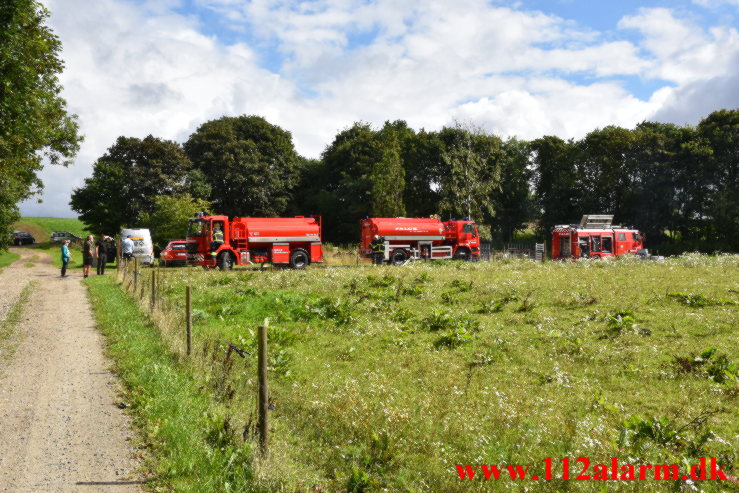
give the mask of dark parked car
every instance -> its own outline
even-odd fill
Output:
[[[50,241],[55,242],[61,242],[64,240],[69,240],[72,242],[77,242],[81,241],[81,238],[69,232],[64,232],[56,231],[51,233]]]
[[[12,234],[12,242],[14,245],[35,244],[35,238],[30,234],[26,232],[20,231],[14,231]]]

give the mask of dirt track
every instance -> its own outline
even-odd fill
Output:
[[[12,356],[0,351],[0,416],[0,491],[24,492],[69,491],[91,492],[106,491],[140,491],[141,483],[135,474],[134,450],[129,443],[131,433],[127,417],[116,405],[117,381],[109,370],[110,362],[103,357],[103,337],[96,331],[80,270],[71,271],[70,277],[62,279],[46,254],[33,249],[16,248],[22,258],[4,269],[0,276],[0,320],[4,319],[9,308],[27,283],[35,280],[38,284],[34,289],[15,336],[9,342],[16,347]],[[25,266],[31,260],[34,267]]]

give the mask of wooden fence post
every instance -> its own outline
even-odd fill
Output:
[[[151,277],[151,311],[153,312],[155,308],[156,302],[156,270],[152,268]]]
[[[263,325],[259,327],[258,334],[258,381],[259,385],[258,392],[258,400],[259,422],[258,428],[260,441],[260,452],[265,459],[268,455],[268,390],[267,367],[267,332],[269,319],[265,319]]]
[[[118,279],[120,279],[121,271],[121,260],[122,256],[121,251],[121,244],[120,237],[116,235],[116,274]]]
[[[191,288],[188,284],[186,287],[186,353],[188,356],[191,355],[192,347],[192,305]]]
[[[138,293],[137,292],[138,286],[138,273],[139,269],[138,258],[134,258],[134,294]]]

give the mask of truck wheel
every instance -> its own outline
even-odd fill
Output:
[[[402,249],[396,249],[391,253],[390,258],[390,263],[397,266],[403,264],[407,261],[408,257],[407,253]]]
[[[231,270],[233,267],[233,260],[231,254],[227,252],[223,252],[219,257],[218,262],[218,267],[222,270]]]
[[[306,250],[302,249],[296,249],[291,253],[290,258],[290,266],[294,269],[302,269],[306,267],[310,263],[310,259],[308,254]]]
[[[456,260],[469,261],[471,257],[470,251],[465,248],[462,248],[458,249],[454,256],[455,261]]]

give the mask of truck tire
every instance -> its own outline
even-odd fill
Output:
[[[397,266],[403,264],[408,260],[408,256],[405,250],[399,248],[392,251],[390,255],[390,263]]]
[[[453,258],[456,260],[468,261],[471,259],[471,255],[469,250],[465,248],[461,248],[459,249],[458,249]]]
[[[219,257],[217,262],[218,266],[222,270],[232,270],[233,266],[233,258],[229,252],[223,252]]]
[[[307,251],[299,248],[291,252],[290,259],[290,267],[294,269],[302,269],[306,267],[310,262],[310,258]]]

